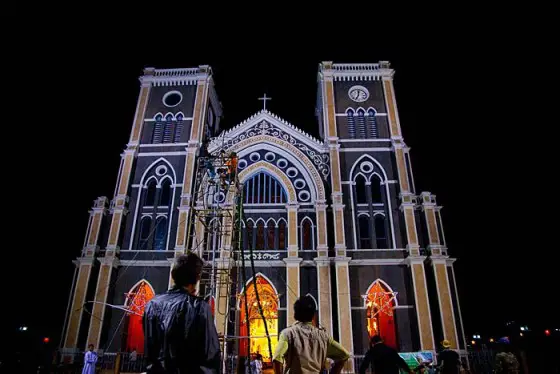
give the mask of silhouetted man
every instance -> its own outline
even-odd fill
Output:
[[[196,285],[201,277],[203,262],[196,254],[191,253],[176,258],[171,274],[175,284],[173,288],[164,294],[154,297],[146,306],[144,317],[144,329],[146,340],[147,373],[151,374],[170,373],[176,374],[193,373],[220,373],[220,350],[218,337],[209,305],[202,298],[196,297]]]
[[[360,367],[359,372],[360,374],[364,374],[369,366],[371,366],[372,370],[375,374],[398,374],[400,368],[406,372],[413,373],[404,360],[394,349],[384,344],[380,336],[377,335],[372,337],[371,342],[371,347],[366,354],[363,362]]]
[[[281,332],[273,358],[274,370],[275,374],[282,374],[282,364],[284,364],[284,373],[294,374],[309,373],[320,373],[324,367],[328,358],[334,360],[335,364],[331,372],[333,374],[339,374],[350,356],[348,352],[338,343],[331,338],[324,329],[313,326],[312,321],[316,311],[314,299],[309,296],[304,296],[296,301],[294,305],[294,316],[297,321],[295,324],[285,329]]]
[[[443,340],[441,343],[443,349],[438,355],[438,364],[439,372],[443,374],[459,374],[461,365],[460,358],[458,353],[451,349],[451,343],[447,340]]]

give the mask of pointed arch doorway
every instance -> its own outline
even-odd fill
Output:
[[[239,353],[240,357],[246,357],[250,354],[261,354],[265,363],[271,363],[271,359],[263,320],[260,314],[256,297],[256,290],[257,290],[262,307],[267,326],[273,353],[276,347],[278,338],[278,295],[276,290],[270,281],[261,274],[257,274],[256,279],[257,289],[255,290],[254,284],[252,279],[248,281],[246,287],[247,305],[249,320],[249,325],[247,325],[247,312],[245,308],[245,300],[243,290],[239,298],[239,329],[241,337],[247,337],[250,332],[250,339],[243,338],[240,340]]]
[[[126,351],[130,352],[130,351],[135,350],[140,354],[144,352],[144,337],[142,319],[146,305],[154,296],[154,291],[151,285],[145,280],[140,280],[126,295],[126,299],[125,306],[128,310],[127,324],[126,329]]]
[[[394,311],[396,304],[396,292],[394,292],[382,281],[378,279],[372,283],[368,289],[365,299],[366,315],[366,323],[369,338],[379,334],[387,345],[397,349],[396,329],[394,315]]]

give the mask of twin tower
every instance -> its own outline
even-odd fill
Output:
[[[401,352],[434,351],[438,342],[446,338],[459,352],[467,352],[452,258],[448,255],[439,207],[434,194],[416,190],[409,149],[403,140],[393,85],[394,72],[387,61],[367,64],[341,64],[323,61],[318,67],[316,113],[319,138],[314,138],[278,115],[263,109],[229,130],[221,130],[222,107],[215,90],[210,66],[180,69],[145,69],[140,79],[140,92],[128,142],[122,156],[113,198],[98,197],[92,206],[83,249],[75,262],[77,269],[71,292],[70,307],[63,335],[63,348],[67,354],[91,344],[106,352],[143,351],[142,314],[145,303],[155,294],[164,292],[170,285],[170,265],[174,257],[194,248],[189,228],[194,216],[198,158],[222,149],[238,154],[238,178],[243,191],[242,247],[252,251],[256,272],[249,275],[258,282],[237,285],[238,292],[231,294],[226,309],[215,308],[216,321],[227,319],[226,327],[217,326],[225,336],[253,335],[250,344],[233,344],[231,354],[244,356],[258,351],[270,360],[262,334],[262,320],[255,307],[254,290],[247,288],[248,303],[240,302],[239,291],[257,284],[273,345],[279,331],[293,322],[293,303],[301,295],[310,295],[317,301],[317,322],[354,354],[349,372],[367,349],[370,336],[378,334]],[[227,244],[220,238],[203,238],[220,249]],[[217,192],[214,203],[220,204],[227,196]],[[242,266],[237,257],[234,268]]]

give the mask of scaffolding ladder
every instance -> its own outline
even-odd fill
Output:
[[[220,338],[222,353],[222,372],[229,372],[228,357],[232,355],[233,346],[227,342],[228,324],[230,315],[232,295],[237,295],[239,282],[235,266],[237,258],[236,253],[240,238],[242,203],[242,189],[237,180],[237,171],[229,172],[228,164],[232,161],[230,157],[226,157],[223,152],[218,152],[219,156],[198,157],[196,165],[196,172],[193,197],[191,201],[191,209],[192,213],[188,231],[189,249],[205,260],[201,280],[199,284],[198,294],[208,301],[212,307],[217,331]]]

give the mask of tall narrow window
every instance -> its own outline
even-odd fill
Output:
[[[169,179],[165,179],[162,183],[161,187],[159,203],[158,206],[168,206],[170,205],[171,195],[171,183]]]
[[[357,123],[358,137],[361,138],[366,138],[365,118],[365,113],[363,109],[358,109],[357,114]]]
[[[166,116],[165,121],[163,135],[163,143],[170,143],[172,140],[172,115],[170,114]]]
[[[374,110],[370,109],[368,112],[367,122],[368,124],[368,134],[370,138],[377,138],[378,136],[377,124],[376,119],[376,114]]]
[[[280,183],[273,177],[265,173],[258,173],[245,182],[246,188],[246,192],[244,198],[244,204],[266,204],[285,203],[286,201],[285,191]]]
[[[146,250],[151,248],[148,248],[150,234],[151,228],[151,218],[147,216],[146,216],[144,217],[143,217],[140,223],[140,245],[138,249],[142,250]]]
[[[313,249],[312,246],[312,228],[311,221],[308,219],[304,219],[302,222],[302,249],[304,250],[308,250]]]
[[[167,230],[167,220],[165,217],[161,217],[156,220],[156,225],[154,239],[154,250],[165,250],[165,245]]]
[[[388,248],[387,241],[386,231],[385,226],[385,218],[383,215],[379,214],[374,217],[374,221],[376,240],[376,244],[377,248],[382,249]]]
[[[275,240],[275,227],[274,223],[270,222],[269,221],[267,228],[267,249],[272,250],[276,249]]]
[[[162,115],[157,115],[155,119],[155,121],[152,139],[152,143],[159,144],[157,143],[162,143],[163,135],[163,119]]]
[[[365,186],[366,181],[364,177],[360,175],[355,179],[356,187],[356,191],[357,203],[360,204],[368,203],[367,199],[366,184]]]
[[[255,249],[260,250],[264,250],[265,246],[265,233],[264,222],[261,221],[257,223],[256,243],[255,248]]]
[[[155,202],[157,188],[156,185],[156,181],[152,179],[149,183],[146,192],[146,198],[144,204],[146,206],[154,206]]]
[[[381,182],[379,178],[378,179],[375,175],[371,177],[371,189],[372,203],[383,203],[382,199],[382,195]]]
[[[183,129],[183,116],[182,114],[178,114],[176,118],[177,123],[176,121],[174,136],[174,142],[179,142],[181,138]]]
[[[259,175],[259,203],[263,203],[268,202],[266,198],[266,189],[265,187],[266,183],[266,179],[267,175],[263,173],[264,174]]]
[[[279,240],[278,249],[281,250],[285,250],[286,248],[286,224],[282,219],[278,224],[278,233]]]
[[[369,221],[369,217],[366,215],[362,215],[358,217],[359,223],[359,229],[360,245],[360,249],[372,249],[371,242],[370,228]]]
[[[351,108],[346,111],[347,116],[348,130],[348,134],[349,138],[355,138],[356,136],[356,129],[355,125],[354,112]]]
[[[247,241],[246,248],[251,249],[253,248],[253,221],[249,220],[247,223],[247,238],[246,243]]]

